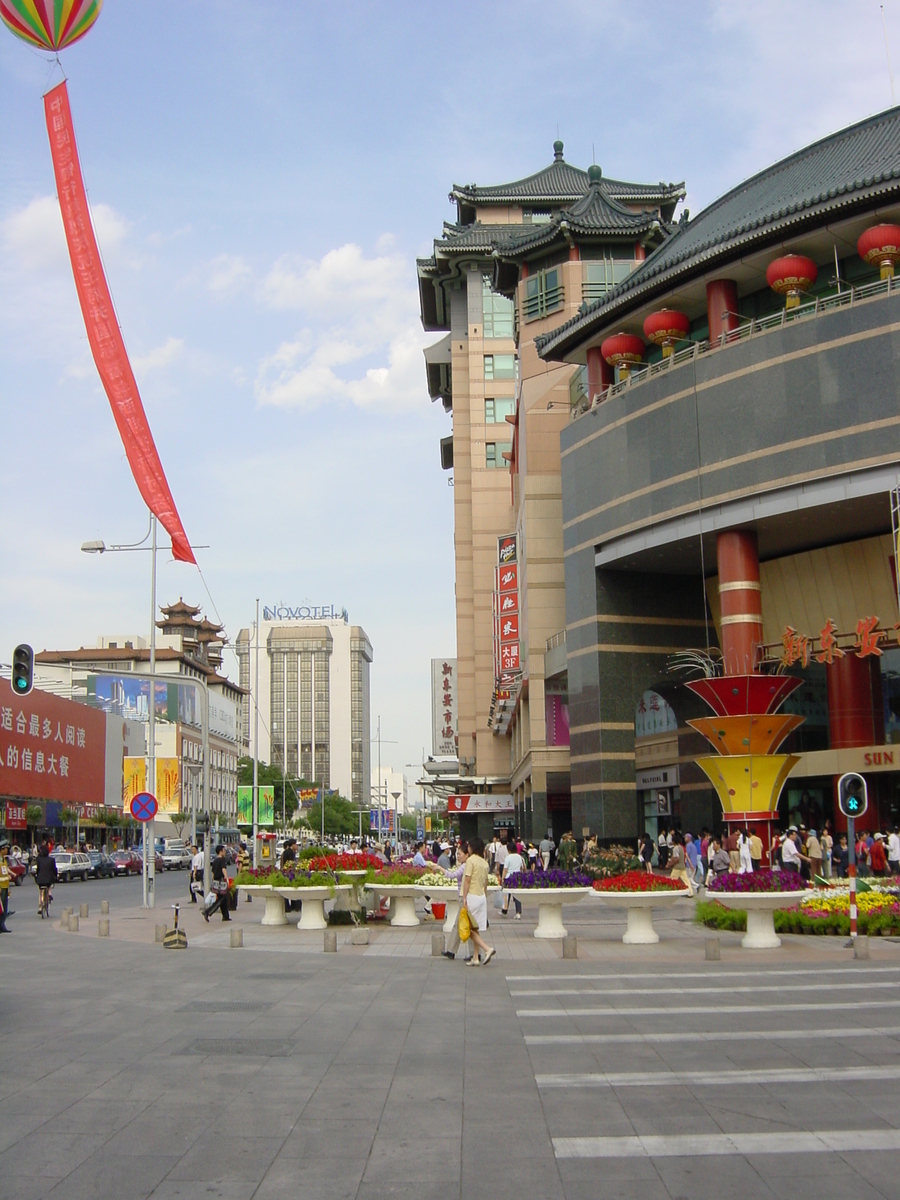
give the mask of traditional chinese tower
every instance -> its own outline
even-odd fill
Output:
[[[708,704],[716,715],[687,722],[705,737],[718,753],[696,759],[715,788],[721,802],[725,821],[740,828],[751,827],[759,834],[767,857],[780,794],[788,775],[799,760],[797,756],[776,753],[788,735],[804,721],[802,716],[776,713],[781,704],[803,681],[795,677],[759,673],[762,640],[762,616],[758,552],[755,532],[731,531],[718,535],[717,544],[721,614],[721,639],[724,675],[693,681],[685,685]]]

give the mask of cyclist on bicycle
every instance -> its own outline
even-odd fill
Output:
[[[48,844],[44,841],[41,845],[38,855],[37,862],[36,881],[40,890],[40,904],[38,912],[42,919],[49,914],[50,890],[53,884],[57,881],[58,875],[56,863],[50,853]]]

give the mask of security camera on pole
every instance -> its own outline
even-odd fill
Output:
[[[850,946],[857,937],[857,880],[855,819],[864,815],[867,809],[867,787],[865,779],[859,774],[851,772],[841,776],[838,785],[840,811],[846,816],[848,831],[848,863],[850,919]]]

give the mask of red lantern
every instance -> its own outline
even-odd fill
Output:
[[[882,279],[892,278],[894,274],[894,265],[900,258],[900,225],[882,224],[870,228],[861,235],[857,244],[857,253],[867,263],[872,266],[879,265]]]
[[[606,339],[601,346],[601,354],[605,361],[618,370],[620,379],[626,379],[632,366],[642,363],[645,346],[642,340],[635,335],[621,332]]]
[[[690,327],[690,323],[686,315],[677,311],[664,309],[653,313],[646,318],[643,325],[644,334],[650,341],[662,347],[663,357],[669,357],[673,352],[675,343],[687,338]]]
[[[799,255],[788,255],[772,261],[766,271],[766,280],[769,287],[776,292],[786,296],[786,308],[790,309],[800,304],[802,295],[817,279],[817,268],[810,258]]]

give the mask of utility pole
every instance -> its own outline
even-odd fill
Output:
[[[258,865],[258,768],[259,746],[259,597],[256,602],[255,641],[255,672],[254,695],[254,746],[253,769],[252,807],[253,837],[253,865],[255,869]]]
[[[151,513],[151,614],[150,637],[150,671],[148,721],[148,771],[147,790],[156,796],[155,745],[155,683],[154,679],[156,667],[156,573],[157,551],[157,516]],[[143,835],[143,907],[155,908],[155,820],[145,823]],[[148,837],[151,843],[148,851]]]

